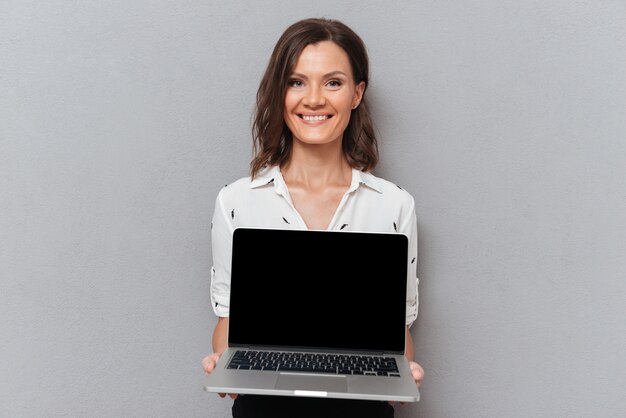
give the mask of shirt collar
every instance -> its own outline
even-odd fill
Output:
[[[379,193],[382,193],[382,189],[383,190],[377,177],[370,173],[361,171],[353,168],[352,171],[352,183],[349,190],[351,191],[355,190],[362,184],[370,188]]]
[[[254,180],[250,181],[250,188],[253,189],[268,185],[272,185],[276,188],[279,188],[284,185],[284,181],[282,179],[282,175],[278,166],[272,166],[264,169],[258,173]],[[355,190],[362,184],[374,190],[379,193],[382,193],[382,188],[377,177],[370,173],[363,172],[354,168],[352,170],[352,180],[348,192],[351,192]]]
[[[250,183],[250,188],[252,189],[272,184],[276,185],[276,180],[280,177],[282,177],[278,166],[270,166],[272,167],[267,167],[261,170]]]

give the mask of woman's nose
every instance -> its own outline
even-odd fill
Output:
[[[320,88],[312,86],[307,90],[304,100],[304,104],[310,107],[319,107],[325,105],[325,98]]]

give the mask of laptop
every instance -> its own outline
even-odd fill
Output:
[[[385,233],[249,228],[236,228],[233,237],[228,346],[213,372],[206,377],[204,388],[207,392],[417,402],[421,395],[411,375],[405,353],[408,238],[403,234]]]

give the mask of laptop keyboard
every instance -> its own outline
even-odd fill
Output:
[[[391,357],[305,353],[259,351],[237,350],[227,367],[229,369],[271,371],[285,371],[349,375],[400,376],[395,359]]]

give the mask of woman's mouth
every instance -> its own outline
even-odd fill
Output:
[[[332,118],[333,115],[308,115],[298,114],[299,117],[305,121],[312,122],[319,121],[323,121]]]

